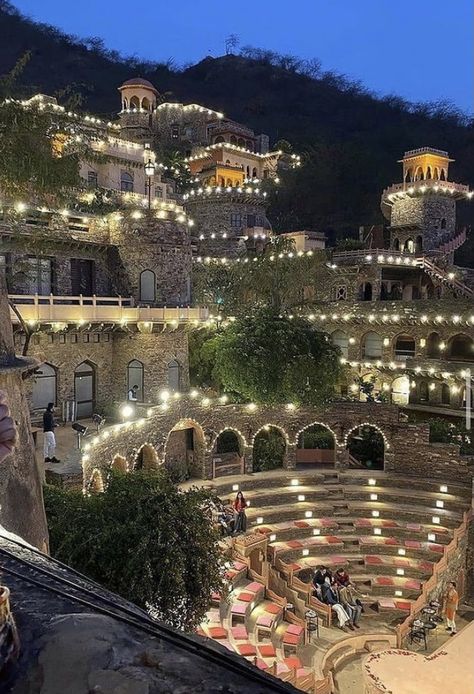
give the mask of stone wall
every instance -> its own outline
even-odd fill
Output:
[[[407,197],[395,200],[391,209],[391,226],[414,225],[421,227],[423,238],[423,250],[430,250],[438,247],[444,236],[454,233],[456,225],[456,201],[446,195],[440,196],[430,194],[417,197]],[[443,218],[446,226],[442,228]]]

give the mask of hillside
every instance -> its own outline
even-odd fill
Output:
[[[305,166],[291,176],[272,203],[271,217],[276,229],[308,228],[326,231],[333,238],[355,232],[359,225],[382,221],[379,205],[381,189],[400,178],[400,166],[396,163],[406,149],[428,145],[447,150],[456,161],[452,168],[451,179],[474,185],[474,132],[471,124],[446,105],[411,105],[396,97],[377,98],[360,87],[331,73],[321,73],[317,68],[303,75],[299,66],[262,51],[246,51],[245,55],[208,58],[184,70],[122,57],[105,49],[98,39],[81,41],[63,34],[51,27],[35,23],[21,16],[9,3],[0,2],[0,36],[9,38],[0,42],[0,74],[5,74],[26,51],[31,51],[31,58],[20,79],[18,93],[57,93],[69,86],[84,97],[81,108],[102,115],[114,114],[119,106],[117,86],[132,76],[139,75],[152,81],[161,93],[170,93],[169,98],[205,104],[270,135],[273,141],[283,138],[291,142],[295,150],[305,155]],[[460,205],[460,223],[473,223],[474,206]]]

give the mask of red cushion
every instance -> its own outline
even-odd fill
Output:
[[[326,541],[330,544],[334,544],[339,543],[337,544],[342,544],[340,538],[333,536],[324,536],[326,537]]]
[[[265,670],[269,668],[269,666],[266,662],[261,659],[257,658],[255,663],[258,668],[262,670]]]
[[[244,591],[244,592],[239,593],[238,597],[237,599],[243,602],[247,602],[248,603],[252,601],[255,597],[255,593],[249,593]]]
[[[283,636],[283,643],[289,645],[296,645],[299,643],[300,637],[296,635],[287,633]]]
[[[227,638],[227,630],[221,627],[210,627],[208,630],[210,636],[214,639],[222,639]]]
[[[307,522],[303,521],[295,521],[294,524],[296,527],[303,528],[309,527],[309,525]]]
[[[294,656],[290,657],[288,657],[284,659],[285,664],[291,669],[295,668],[299,668],[301,667],[301,663],[300,659]]]
[[[258,582],[252,582],[246,586],[245,587],[245,591],[256,593],[257,592],[263,588],[263,584],[262,584]]]
[[[244,625],[241,625],[234,627],[231,629],[232,635],[235,640],[247,640],[248,638],[248,634],[247,630]]]
[[[290,624],[287,629],[286,632],[288,634],[299,635],[304,631],[304,627],[299,625],[294,624]]]
[[[411,605],[410,603],[405,601],[401,601],[397,600],[395,603],[396,607],[401,610],[408,611],[410,610]]]
[[[270,605],[265,606],[265,611],[271,614],[275,614],[275,615],[280,613],[282,609],[282,607],[276,604],[272,603],[268,604]]]
[[[238,652],[243,656],[254,656],[256,655],[256,651],[255,647],[251,644],[248,643],[244,644],[237,645]]]
[[[293,549],[300,548],[303,546],[301,542],[297,540],[291,540],[286,543],[288,547]]]
[[[261,657],[266,658],[275,657],[276,655],[275,649],[273,645],[271,644],[265,644],[258,647],[258,650],[261,656]]]

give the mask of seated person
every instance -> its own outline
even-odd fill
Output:
[[[335,579],[337,583],[338,586],[348,586],[350,583],[350,579],[349,575],[345,570],[344,568],[338,568],[335,574]]]
[[[367,597],[358,591],[352,583],[348,585],[339,587],[339,599],[346,612],[350,616],[353,626],[357,628],[360,628],[358,624],[362,610],[362,604],[360,598]]]
[[[324,603],[331,606],[331,608],[337,615],[339,624],[339,628],[346,632],[350,630],[354,631],[354,627],[348,614],[340,602],[335,581],[331,581],[330,577],[326,577],[325,581],[322,587],[322,594]]]
[[[330,570],[326,566],[321,566],[315,573],[313,579],[313,584],[315,588],[320,587],[324,584],[326,577],[332,579],[332,575]]]

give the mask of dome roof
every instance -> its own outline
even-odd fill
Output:
[[[146,88],[152,90],[156,95],[158,92],[151,82],[143,78],[139,77],[135,77],[125,81],[119,88],[120,89],[128,87],[141,87]]]

